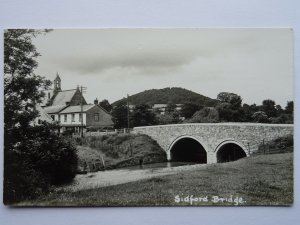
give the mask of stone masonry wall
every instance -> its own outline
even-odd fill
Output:
[[[267,142],[278,137],[293,134],[294,126],[289,124],[270,124],[248,123],[205,123],[197,124],[184,124],[164,125],[158,126],[136,127],[134,129],[134,133],[145,134],[153,138],[166,152],[169,156],[170,147],[176,140],[184,136],[192,137],[198,140],[207,152],[208,162],[211,163],[216,162],[216,149],[223,144],[222,143],[227,141],[227,143],[231,141],[237,143],[242,146],[247,155],[248,155],[257,150],[258,146],[263,140]]]

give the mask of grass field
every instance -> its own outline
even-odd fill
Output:
[[[245,158],[232,162],[227,163],[206,165],[198,169],[188,171],[184,171],[177,174],[158,177],[145,180],[107,187],[73,192],[58,191],[32,201],[25,202],[18,204],[24,206],[98,206],[155,206],[206,205],[289,205],[293,204],[293,153],[282,153],[284,154],[261,155]],[[184,201],[178,202],[179,198]]]

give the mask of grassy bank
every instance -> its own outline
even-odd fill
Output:
[[[166,154],[161,148],[154,140],[149,137],[145,135],[125,134],[120,134],[116,135],[92,137],[77,138],[75,139],[77,146],[79,162],[79,172],[92,172],[107,169],[111,169],[125,167],[130,166],[139,165],[140,161],[144,164],[150,163],[161,162],[166,161]]]
[[[21,205],[62,206],[169,206],[191,205],[190,201],[185,202],[184,198],[191,195],[199,201],[194,201],[192,205],[233,205],[236,203],[230,201],[230,197],[241,205],[289,205],[293,203],[293,153],[285,153],[283,154],[261,155],[241,159],[237,161],[228,163],[206,165],[200,168],[190,171],[182,171],[175,175],[168,175],[130,183],[101,188],[71,192],[62,191],[56,192],[31,202],[25,202]],[[183,198],[183,202],[175,202],[175,195],[178,198]],[[222,201],[213,196],[224,197],[228,199]],[[204,201],[206,196],[208,201]],[[211,201],[215,198],[215,202]]]

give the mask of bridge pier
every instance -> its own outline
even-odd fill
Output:
[[[166,152],[167,156],[167,160],[170,161],[171,161],[171,152],[169,151]]]
[[[215,152],[209,151],[207,153],[207,164],[210,164],[217,163],[217,158]]]

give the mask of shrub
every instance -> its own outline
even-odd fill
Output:
[[[190,118],[189,122],[196,123],[215,123],[219,121],[219,114],[217,110],[213,107],[205,107],[200,110],[196,112],[195,113],[191,119]]]
[[[69,141],[64,138],[60,138],[53,130],[49,124],[44,123],[43,125],[34,127],[28,127],[22,142],[15,146],[10,149],[5,149],[5,169],[4,173],[5,177],[4,186],[4,203],[9,204],[30,198],[34,198],[48,191],[50,186],[53,185],[65,183],[71,181],[75,176],[77,168],[77,158],[75,146]]]
[[[286,135],[288,136],[279,137],[268,142],[264,144],[260,144],[258,148],[259,151],[263,151],[265,148],[265,146],[268,146],[268,149],[271,149],[271,153],[274,152],[274,153],[279,150],[283,150],[290,151],[294,149],[292,148],[294,145],[293,135]]]

